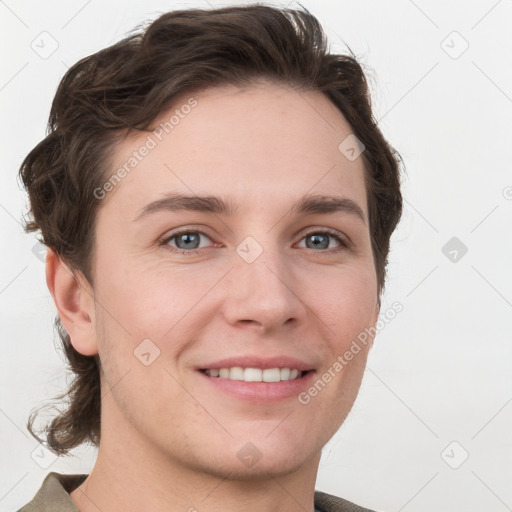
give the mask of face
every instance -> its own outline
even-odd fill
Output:
[[[103,369],[102,444],[111,430],[126,443],[138,443],[156,459],[205,473],[253,478],[270,473],[277,475],[292,472],[316,457],[343,422],[357,395],[366,361],[369,343],[340,369],[336,364],[359,334],[377,322],[377,283],[371,248],[362,158],[348,160],[337,147],[352,131],[340,112],[320,93],[304,92],[262,83],[243,90],[232,87],[213,88],[182,100],[155,122],[155,131],[129,138],[117,148],[112,173],[128,162],[118,184],[108,185],[97,215],[93,270],[96,307],[93,319],[97,346]],[[284,380],[295,368],[304,372],[300,378],[275,382],[246,382],[240,379]],[[221,371],[223,378],[214,376],[220,368],[236,368]]]

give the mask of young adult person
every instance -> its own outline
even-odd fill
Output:
[[[91,474],[69,475],[51,472],[31,502],[20,511],[128,512],[229,511],[271,512],[358,511],[369,510],[314,489],[322,450],[346,418],[356,398],[374,336],[355,343],[377,323],[391,235],[402,213],[398,155],[385,140],[373,117],[365,74],[354,56],[330,54],[318,19],[305,10],[280,9],[259,4],[204,10],[180,10],[163,14],[146,28],[78,62],[64,75],[53,101],[48,134],[25,158],[19,173],[31,199],[27,231],[39,230],[47,251],[46,280],[58,312],[56,323],[75,379],[67,394],[69,406],[46,427],[47,448],[60,455],[87,441],[98,447],[98,456]]]

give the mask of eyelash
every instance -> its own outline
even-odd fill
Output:
[[[331,254],[335,254],[344,250],[348,249],[350,245],[348,241],[337,232],[324,228],[321,230],[312,230],[307,232],[301,233],[301,237],[299,241],[301,241],[306,237],[313,234],[329,235],[335,239],[339,243],[338,247],[316,251],[313,249],[309,249],[315,252],[321,252]],[[171,240],[178,237],[183,234],[189,234],[191,233],[203,235],[213,241],[207,234],[201,231],[188,229],[186,229],[175,232],[161,240],[159,244],[161,246],[165,246],[172,252],[180,254],[193,255],[197,254],[205,248],[188,250],[183,250],[178,248],[172,247],[168,245]]]

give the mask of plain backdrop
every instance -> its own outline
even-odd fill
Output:
[[[512,175],[510,162],[512,139],[511,1],[306,1],[301,3],[319,18],[327,32],[333,51],[346,52],[346,42],[367,68],[378,125],[405,161],[403,221],[392,239],[388,280],[382,311],[398,300],[404,309],[378,333],[360,392],[350,416],[324,450],[316,487],[376,510],[413,512],[440,511],[512,511],[512,356],[511,333],[512,295]],[[231,5],[236,2],[198,1],[192,2],[116,0],[28,1],[0,1],[0,35],[2,46],[0,89],[2,161],[0,207],[0,225],[3,250],[0,271],[0,310],[2,330],[0,365],[0,511],[12,511],[31,500],[48,472],[89,473],[95,461],[96,450],[86,446],[74,451],[74,457],[46,461],[49,467],[41,467],[33,453],[39,446],[24,427],[32,408],[66,390],[65,362],[56,350],[53,322],[56,311],[45,283],[43,262],[33,250],[37,238],[23,233],[20,221],[28,202],[16,179],[21,160],[44,136],[51,102],[61,77],[77,60],[121,39],[137,25],[173,8]]]

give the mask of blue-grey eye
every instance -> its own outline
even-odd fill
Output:
[[[305,239],[305,246],[303,245],[300,247],[305,247],[309,249],[317,249],[322,250],[331,249],[342,248],[346,247],[346,243],[344,239],[337,235],[326,231],[316,231],[305,234],[301,241]],[[335,240],[338,244],[329,246],[331,240]]]
[[[175,247],[182,250],[192,250],[200,248],[201,237],[206,237],[209,241],[209,237],[203,233],[194,231],[186,231],[174,234],[167,239],[166,243],[170,245],[173,240],[175,245],[171,245],[171,247]]]
[[[306,241],[306,246],[309,248],[314,248],[327,249],[329,246],[329,237],[332,235],[324,234],[310,234],[305,237]],[[310,241],[308,244],[308,240]]]

